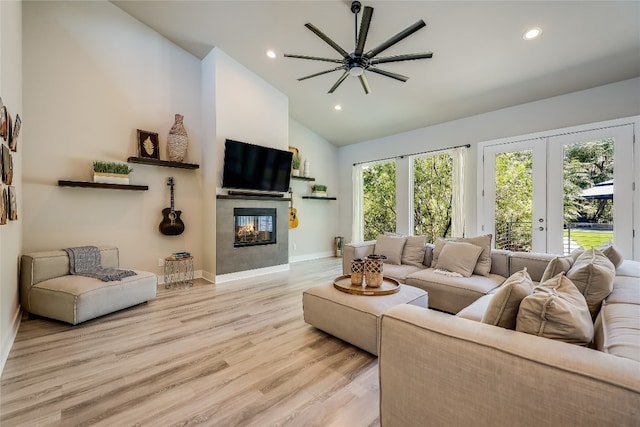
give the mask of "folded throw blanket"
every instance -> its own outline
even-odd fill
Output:
[[[111,268],[102,268],[101,263],[100,251],[98,247],[92,246],[83,246],[63,249],[69,256],[70,273],[73,275],[80,275],[99,279],[103,281],[117,281],[130,276],[136,275],[135,271]]]

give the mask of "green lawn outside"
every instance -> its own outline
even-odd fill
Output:
[[[570,239],[575,242],[579,245],[586,249],[590,249],[592,247],[597,247],[603,243],[608,241],[613,240],[613,231],[603,231],[581,230],[571,230]],[[564,230],[564,237],[567,237],[569,234],[568,230]]]

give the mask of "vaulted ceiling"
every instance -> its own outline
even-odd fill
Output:
[[[343,72],[337,71],[302,81],[297,78],[333,68],[335,64],[283,57],[284,53],[340,59],[339,53],[303,25],[311,23],[348,52],[355,48],[354,14],[350,10],[351,1],[342,0],[322,1],[114,1],[115,5],[199,58],[204,58],[213,47],[219,48],[289,97],[290,116],[334,144],[340,146],[377,138],[456,119],[640,76],[640,1],[362,1],[362,6],[372,6],[374,10],[365,50],[371,49],[422,18],[427,26],[386,50],[383,56],[432,51],[434,58],[380,65],[386,70],[410,77],[405,83],[367,71],[371,93],[366,95],[356,77],[349,77],[331,94],[327,93]],[[522,34],[531,27],[539,27],[543,33],[535,40],[525,41]],[[266,50],[274,50],[276,59],[266,57]],[[336,104],[343,106],[339,112],[333,108]]]

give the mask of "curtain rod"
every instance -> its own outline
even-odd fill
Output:
[[[469,148],[472,146],[469,144],[463,144],[465,145],[460,145],[446,148],[430,150],[402,155],[390,157],[379,159],[353,163],[353,167],[354,166],[361,164],[371,163],[376,162],[381,162],[381,161],[394,159],[407,157],[408,156],[412,156],[430,153],[436,152],[465,147],[465,148]]]

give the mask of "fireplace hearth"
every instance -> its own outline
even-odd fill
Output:
[[[233,208],[234,222],[234,247],[240,247],[276,244],[276,218],[277,210],[274,208]]]

